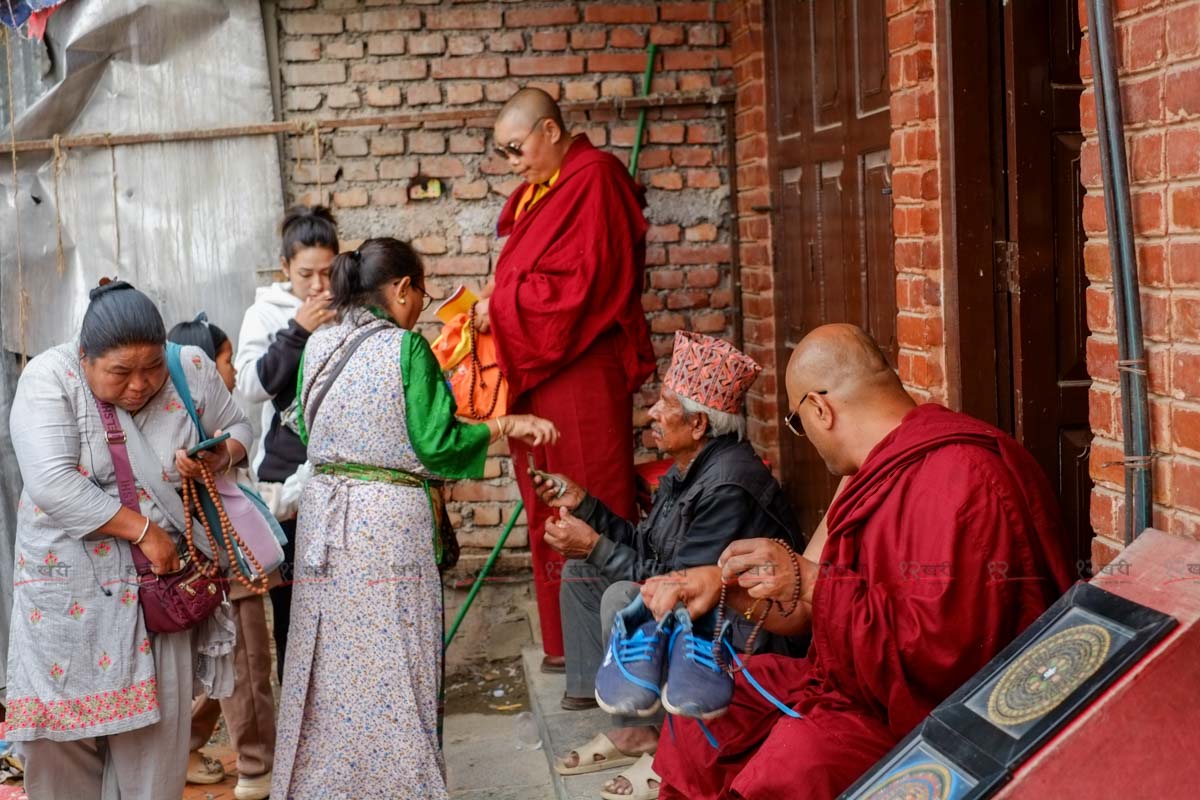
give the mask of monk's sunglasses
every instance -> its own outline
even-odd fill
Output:
[[[784,421],[787,428],[796,436],[803,438],[805,437],[805,433],[803,429],[799,414],[799,409],[811,394],[827,395],[829,390],[815,390],[805,393],[800,405],[786,416]]]
[[[502,158],[519,158],[523,156],[523,146],[533,134],[539,130],[540,123],[551,118],[544,116],[537,119],[530,131],[518,144],[514,144],[510,143],[501,145],[497,144],[494,148],[495,153]]]

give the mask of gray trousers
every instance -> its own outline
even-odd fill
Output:
[[[190,709],[193,684],[193,653],[192,631],[156,635],[154,646],[158,700],[161,717],[158,723],[121,734],[61,742],[44,739],[18,743],[17,748],[25,766],[24,788],[31,800],[180,800],[185,786],[191,716]]]
[[[595,676],[602,662],[616,614],[627,606],[640,593],[640,585],[630,581],[612,581],[586,561],[571,559],[564,564],[560,595],[566,665],[566,695],[572,697],[592,697],[595,690]],[[662,721],[662,711],[652,717],[644,718],[612,715],[614,727],[654,726]]]

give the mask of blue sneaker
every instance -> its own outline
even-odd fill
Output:
[[[665,666],[668,633],[663,626],[670,624],[671,616],[665,617],[662,624],[657,623],[639,596],[615,616],[607,652],[595,678],[595,698],[600,707],[608,714],[644,717],[652,716],[660,706],[660,687]]]
[[[684,608],[677,608],[674,613],[675,622],[669,645],[667,677],[662,690],[662,704],[670,714],[702,720],[709,720],[724,714],[731,702],[735,680],[714,659],[712,634],[704,635],[694,632],[692,621]],[[718,640],[723,648],[729,639],[731,621],[727,618],[723,623]]]

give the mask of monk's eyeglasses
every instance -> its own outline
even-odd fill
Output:
[[[533,134],[539,130],[540,123],[551,118],[546,115],[537,119],[534,123],[529,133],[517,144],[512,144],[496,145],[494,148],[495,153],[502,158],[519,158],[523,156],[523,146]]]
[[[785,425],[795,436],[804,438],[806,435],[803,429],[799,414],[799,409],[811,394],[827,395],[829,390],[813,390],[815,391],[806,392],[799,406],[788,414],[785,418]]]

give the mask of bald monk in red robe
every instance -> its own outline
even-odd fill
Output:
[[[501,213],[497,233],[508,238],[497,262],[494,286],[476,308],[479,325],[494,330],[500,367],[508,382],[513,413],[536,413],[554,421],[562,434],[557,444],[532,451],[536,469],[571,475],[618,515],[636,521],[631,396],[656,369],[642,304],[646,230],[643,193],[617,158],[595,148],[585,136],[568,136],[558,105],[541,89],[522,89],[504,105],[493,128],[497,149],[525,181],[513,192]],[[564,663],[559,598],[563,557],[544,544],[543,531],[552,510],[537,500],[527,472],[527,447],[510,439],[515,468],[526,511],[546,669],[560,672]]]
[[[824,524],[795,565],[785,546],[763,539],[733,542],[715,566],[650,579],[642,594],[659,618],[683,601],[694,618],[716,607],[721,582],[729,582],[727,601],[737,611],[749,610],[756,598],[773,599],[764,628],[784,635],[811,632],[813,641],[805,659],[759,654],[748,662],[748,672],[797,717],[788,716],[748,684],[744,674],[736,674],[733,701],[727,713],[708,724],[720,748],[714,750],[694,720],[674,718],[674,735],[664,728],[653,767],[663,778],[661,798],[834,799],[1052,604],[1072,583],[1063,547],[1065,536],[1050,485],[1030,454],[1004,432],[935,404],[915,405],[871,338],[852,325],[815,328],[797,347],[787,367],[788,427],[807,436],[834,474],[845,476]]]

